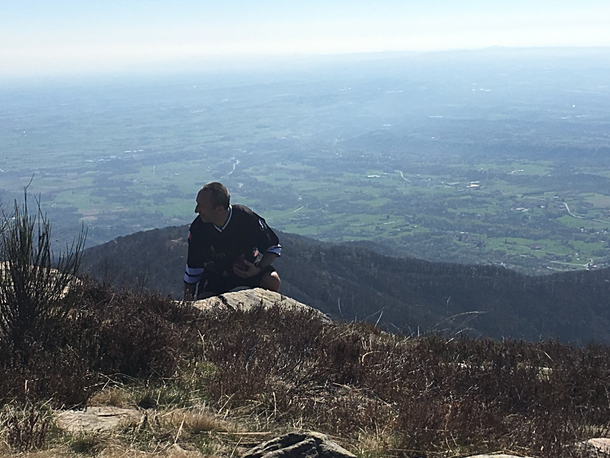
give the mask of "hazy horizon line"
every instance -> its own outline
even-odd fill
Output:
[[[200,56],[196,58],[184,58],[145,60],[128,64],[123,63],[102,65],[93,69],[48,69],[44,71],[11,71],[0,72],[0,83],[18,83],[28,81],[34,82],[42,78],[53,80],[128,77],[132,76],[149,77],[197,73],[238,73],[252,71],[271,73],[281,70],[287,71],[305,69],[312,65],[324,65],[340,63],[353,63],[391,58],[429,56],[440,56],[460,53],[473,56],[477,54],[497,52],[499,58],[501,53],[518,52],[525,57],[529,54],[547,54],[551,57],[560,57],[560,53],[567,54],[571,57],[579,57],[578,51],[597,52],[610,52],[610,46],[605,45],[583,46],[510,46],[495,45],[477,48],[462,48],[419,51],[397,50],[326,53],[278,53],[240,54],[217,56]]]

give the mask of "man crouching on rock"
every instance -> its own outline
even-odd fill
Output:
[[[205,185],[197,194],[195,211],[199,215],[190,225],[188,255],[185,276],[184,300],[202,299],[222,294],[240,286],[264,288],[273,291],[278,291],[280,284],[279,276],[271,264],[281,253],[281,247],[277,236],[261,217],[247,207],[240,205],[230,205],[230,195],[226,187],[216,181]]]

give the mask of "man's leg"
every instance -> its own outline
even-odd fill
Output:
[[[197,299],[199,300],[204,299],[222,294],[228,292],[232,288],[230,284],[226,279],[221,276],[217,274],[212,273],[208,273],[204,282],[204,279],[201,280],[198,285]]]
[[[280,278],[276,271],[272,272],[266,272],[263,276],[260,283],[260,287],[271,291],[278,292],[281,282]]]
[[[256,288],[258,287],[277,292],[279,289],[281,281],[278,274],[272,266],[267,266],[264,270],[255,276],[246,278],[239,277],[235,275],[231,275],[226,278],[220,278],[219,281],[220,285],[218,287],[216,282],[206,285],[206,291],[210,290],[213,291],[218,295],[238,287]]]

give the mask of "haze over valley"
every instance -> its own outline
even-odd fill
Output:
[[[149,77],[130,75],[81,78],[5,80],[0,87],[0,189],[4,209],[22,197],[25,185],[30,196],[39,196],[60,244],[71,240],[84,223],[90,246],[141,230],[189,223],[193,218],[194,194],[205,181],[222,181],[232,192],[234,202],[247,204],[264,216],[272,227],[326,241],[361,241],[384,253],[436,261],[497,264],[529,273],[601,268],[610,264],[610,248],[607,241],[610,224],[610,71],[610,52],[607,48],[525,49],[490,48],[485,50],[426,53],[385,53],[269,60],[264,67],[176,73]]]

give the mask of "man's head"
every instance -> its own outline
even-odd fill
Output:
[[[209,191],[210,199],[214,206],[221,206],[228,210],[230,203],[230,194],[225,186],[218,182],[211,182],[203,186],[199,192]]]
[[[205,185],[199,192],[196,199],[197,205],[194,211],[199,214],[203,222],[211,222],[219,226],[223,225],[226,220],[230,202],[230,195],[225,186],[217,182],[213,182]]]

